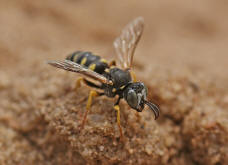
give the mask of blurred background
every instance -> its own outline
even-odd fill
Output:
[[[51,0],[0,0],[0,133],[0,161],[1,165],[1,156],[6,162],[12,159],[16,162],[5,164],[37,164],[38,160],[46,160],[52,164],[64,164],[67,151],[69,159],[76,154],[75,159],[79,157],[85,159],[90,158],[94,161],[94,157],[84,154],[83,147],[84,143],[77,143],[79,138],[98,136],[103,139],[103,134],[92,134],[87,137],[73,132],[77,129],[75,119],[81,112],[82,107],[74,107],[79,96],[70,87],[74,86],[75,75],[58,71],[46,65],[44,60],[63,60],[68,54],[78,50],[90,51],[109,60],[115,59],[115,53],[112,42],[120,33],[123,27],[135,18],[141,15],[145,20],[145,26],[143,35],[136,50],[134,61],[134,68],[139,78],[144,80],[151,92],[149,97],[161,106],[161,116],[158,121],[148,119],[148,111],[140,115],[146,119],[148,132],[142,131],[138,122],[130,122],[122,126],[127,133],[138,138],[139,134],[146,143],[142,143],[129,137],[132,146],[141,146],[131,153],[132,159],[153,162],[157,159],[157,164],[164,164],[168,162],[172,164],[184,164],[191,159],[193,164],[197,163],[219,165],[228,160],[227,143],[228,126],[227,117],[228,95],[227,97],[228,81],[228,1],[202,0],[198,1],[182,0],[163,1],[157,0],[117,0],[113,1],[101,0],[94,1],[90,0],[67,0],[63,1]],[[103,105],[103,109],[111,108],[106,113],[100,112],[101,116],[106,117],[114,122],[108,122],[111,129],[115,122],[115,112],[111,109],[112,101],[106,101],[104,105],[101,98],[95,106],[99,112],[99,105]],[[72,139],[70,148],[65,146],[61,148],[58,137],[52,135],[56,126],[60,133],[70,129],[72,134],[66,134]],[[128,148],[115,149],[110,141],[107,145],[107,150],[122,151],[128,154]],[[103,160],[103,153],[108,154],[105,149],[104,152],[98,152],[97,160]],[[40,106],[40,101],[50,101],[47,106]],[[122,162],[127,159],[129,155],[118,152],[123,157]],[[126,118],[131,115],[126,109],[122,114]],[[43,114],[46,117],[41,119],[39,112],[46,108]],[[92,153],[98,149],[91,147],[88,151]],[[83,89],[81,94],[87,96],[88,91]],[[58,111],[60,106],[67,107],[64,111]],[[48,127],[47,121],[51,123],[52,127]],[[74,153],[76,147],[81,149]],[[143,147],[148,150],[140,152]],[[73,120],[72,125],[67,122]],[[53,108],[49,111],[50,104]],[[112,137],[112,133],[106,137]]]
[[[227,52],[228,34],[228,20],[226,19],[228,15],[228,5],[226,0],[217,1],[209,0],[204,0],[195,2],[191,1],[182,1],[178,0],[168,1],[149,0],[141,1],[132,0],[126,1],[118,0],[114,1],[98,0],[100,1],[78,0],[68,0],[64,1],[46,0],[37,1],[21,0],[7,1],[9,0],[1,0],[0,7],[0,69],[10,69],[9,67],[15,66],[15,62],[20,66],[27,62],[49,59],[63,59],[67,54],[77,50],[88,50],[105,57],[111,59],[115,58],[114,50],[112,44],[115,37],[119,35],[122,28],[129,22],[137,16],[141,16],[145,18],[145,30],[136,52],[135,60],[140,66],[153,67],[171,71],[180,71],[187,68],[194,72],[203,72],[209,76],[213,76],[218,83],[227,84],[228,76],[227,72],[228,60]],[[146,56],[147,60],[143,60]]]

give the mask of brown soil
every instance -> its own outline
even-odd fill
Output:
[[[228,164],[228,58],[227,54],[228,32],[228,22],[227,18],[228,10],[227,1],[202,1],[198,2],[186,1],[125,1],[118,0],[114,1],[87,1],[73,0],[59,1],[1,0],[0,7],[0,164],[6,165],[25,164],[32,165],[45,164],[49,165],[60,164],[173,164],[200,164],[217,165]],[[137,113],[129,108],[126,103],[121,102],[121,122],[124,134],[124,141],[119,140],[119,132],[116,123],[116,114],[112,107],[115,100],[104,97],[96,98],[93,105],[84,129],[80,133],[78,127],[84,112],[89,89],[84,86],[75,92],[74,85],[77,75],[56,69],[46,65],[45,60],[59,60],[64,59],[66,55],[76,50],[89,50],[111,60],[116,57],[112,47],[112,42],[126,24],[137,16],[143,16],[145,20],[145,30],[141,41],[136,51],[134,67],[138,79],[144,82],[149,88],[149,98],[161,106],[161,117],[155,122],[152,112],[146,110],[141,113]]]

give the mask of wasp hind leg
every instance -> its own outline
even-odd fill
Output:
[[[75,90],[81,86],[81,82],[82,82],[88,86],[92,87],[93,88],[102,89],[102,87],[97,85],[92,82],[89,81],[84,78],[82,78],[82,77],[78,79],[76,83]],[[85,98],[84,98],[80,100],[79,103],[79,104],[85,101],[87,99]]]
[[[81,87],[81,82],[82,82],[88,86],[95,88],[102,89],[101,86],[99,86],[95,84],[94,83],[89,81],[82,77],[81,77],[79,78],[78,78],[75,84],[75,90],[76,90]]]
[[[96,97],[104,95],[104,93],[98,93],[97,91],[93,90],[91,90],[88,98],[86,107],[86,111],[83,118],[80,128],[80,129],[84,129],[83,128],[86,122],[87,116],[87,115],[89,112],[90,111],[93,98]]]
[[[85,78],[81,77],[79,78],[78,78],[75,84],[75,91],[77,91],[77,89],[81,87],[81,81]]]
[[[115,102],[114,109],[116,110],[117,114],[117,123],[119,128],[120,134],[120,138],[123,138],[122,127],[121,128],[120,117],[120,110],[119,103],[120,99],[119,97],[116,103]]]
[[[91,82],[85,79],[83,79],[83,82],[88,86],[92,87],[93,88],[102,89],[102,87],[93,83],[94,82]]]

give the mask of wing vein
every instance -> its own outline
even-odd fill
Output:
[[[125,27],[122,31],[121,35],[115,39],[114,44],[113,42],[115,48],[118,59],[121,65],[124,69],[130,69],[132,66],[133,58],[135,50],[136,47],[141,37],[143,31],[144,25],[144,21],[142,17],[138,17]]]
[[[101,82],[102,83],[108,84],[112,85],[113,83],[113,82],[102,75],[97,73],[93,71],[88,69],[89,68],[84,68],[84,67],[74,62],[67,60],[63,61],[48,61],[46,62],[52,66],[65,70],[78,73],[82,74],[93,79]]]

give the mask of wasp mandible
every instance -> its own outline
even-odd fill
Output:
[[[98,90],[91,90],[89,95],[83,120],[81,126],[82,129],[86,121],[87,115],[90,111],[92,100],[95,97],[104,95],[108,97],[112,97],[119,96],[115,104],[114,103],[114,108],[117,112],[117,122],[120,132],[120,136],[123,136],[120,121],[120,110],[119,103],[121,99],[125,100],[131,108],[139,112],[143,111],[145,104],[152,110],[154,114],[156,120],[159,116],[159,108],[154,103],[147,101],[147,95],[148,91],[147,88],[143,82],[136,82],[135,78],[135,74],[131,71],[135,49],[141,37],[143,31],[144,25],[144,20],[142,17],[138,17],[126,26],[122,31],[121,35],[114,40],[114,47],[121,67],[117,67],[115,60],[109,63],[104,59],[90,52],[81,51],[77,51],[71,54],[63,61],[48,61],[48,64],[58,68],[73,72],[79,73],[85,77],[83,78],[79,78],[76,83],[76,89],[80,86],[82,80],[86,85],[93,88],[101,90],[103,92],[98,92]],[[98,83],[96,83],[89,79],[95,80]]]

